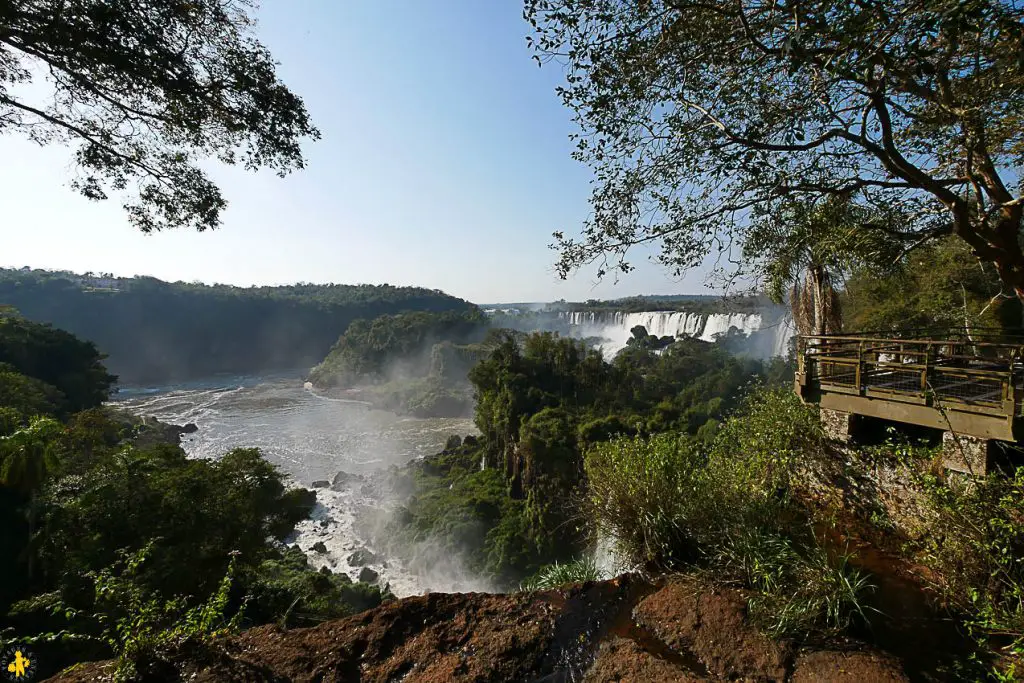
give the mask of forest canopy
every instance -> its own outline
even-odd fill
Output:
[[[866,220],[857,227],[900,250],[914,248],[940,236],[954,235],[968,244],[975,257],[993,266],[1006,293],[1024,297],[1024,256],[1019,239],[1024,208],[1019,180],[1024,158],[1024,61],[1024,6],[1002,0],[888,0],[884,2],[835,2],[831,0],[643,0],[527,0],[525,14],[535,30],[530,39],[539,62],[552,61],[565,67],[567,77],[558,92],[579,126],[574,156],[594,170],[593,213],[579,238],[556,233],[561,275],[596,260],[601,272],[630,269],[626,252],[645,242],[660,247],[659,259],[677,273],[701,265],[708,256],[725,255],[733,245],[770,253],[788,240],[751,242],[750,226],[759,218],[776,214],[793,201],[813,203],[840,196],[879,212],[886,220]]]
[[[304,284],[275,287],[248,287],[164,282],[150,277],[122,278],[56,272],[0,269],[0,304],[10,305],[28,319],[54,324],[92,342],[109,357],[108,364],[123,383],[162,382],[209,376],[219,373],[251,373],[309,368],[320,361],[353,320],[409,311],[475,311],[474,305],[436,290],[386,285],[326,285]]]
[[[272,55],[253,35],[252,0],[199,0],[149,3],[130,0],[21,0],[0,3],[0,134],[16,134],[36,143],[75,146],[73,188],[91,200],[107,200],[109,192],[134,194],[125,205],[129,220],[143,232],[172,227],[212,228],[218,226],[227,201],[201,165],[210,159],[252,170],[267,168],[281,175],[303,167],[302,140],[319,138],[301,99],[278,80]],[[48,89],[50,97],[37,96]]]

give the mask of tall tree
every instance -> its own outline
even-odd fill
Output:
[[[75,188],[92,200],[106,199],[110,190],[134,189],[136,197],[125,205],[132,223],[145,232],[183,225],[201,230],[218,226],[227,200],[198,164],[212,156],[227,164],[241,163],[248,169],[269,168],[281,175],[304,165],[299,141],[319,136],[301,100],[278,80],[270,53],[251,35],[253,0],[169,0],[165,2],[138,2],[134,0],[0,0],[0,133],[19,133],[40,144],[61,143],[77,146]],[[29,84],[42,80],[48,93]]]
[[[745,239],[753,211],[767,213],[794,197],[856,196],[864,204],[904,206],[909,222],[896,229],[881,223],[871,227],[900,247],[909,248],[950,232],[967,242],[978,259],[993,263],[1007,292],[1024,299],[1024,255],[1019,240],[1024,203],[1019,180],[1024,158],[1024,5],[1009,0],[525,0],[525,14],[536,30],[531,38],[539,61],[557,59],[567,66],[567,83],[558,91],[580,125],[575,156],[594,168],[593,214],[579,239],[556,233],[561,273],[610,256],[612,268],[628,270],[627,249],[641,243],[661,244],[661,260],[678,272],[701,263],[708,254]]]
[[[788,297],[798,331],[803,335],[835,333],[842,329],[842,315],[835,282],[858,265],[892,267],[900,255],[877,230],[862,227],[873,223],[894,226],[898,224],[898,212],[882,215],[857,205],[845,196],[829,196],[819,201],[786,201],[771,214],[753,217],[743,248],[743,261],[748,271],[776,303],[782,303]]]

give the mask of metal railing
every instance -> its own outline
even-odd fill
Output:
[[[798,341],[799,370],[807,383],[825,392],[833,392],[928,405],[939,405],[957,410],[995,415],[1021,416],[1021,399],[1024,393],[1024,343],[981,341],[977,338],[957,337],[934,339],[899,339],[857,335],[839,336],[802,336]]]

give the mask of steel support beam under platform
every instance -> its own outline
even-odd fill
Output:
[[[813,395],[804,399],[809,402],[817,403],[824,409],[867,416],[963,434],[978,438],[1017,441],[1017,418],[1011,417],[964,412],[946,407],[931,406],[845,394],[821,393],[815,401]]]

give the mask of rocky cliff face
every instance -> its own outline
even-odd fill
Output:
[[[627,681],[766,681],[897,682],[909,680],[896,658],[851,642],[814,649],[768,639],[747,621],[745,596],[738,591],[712,588],[681,577],[664,580],[655,585],[627,576],[614,580],[531,594],[428,594],[389,603],[359,615],[307,629],[282,630],[273,626],[259,627],[201,649],[179,654],[166,668],[151,672],[146,680],[206,683],[216,681],[247,682],[315,681],[324,683],[401,681],[411,683],[531,681],[535,683]],[[50,680],[65,683],[103,680],[113,669],[111,662],[84,665]]]

